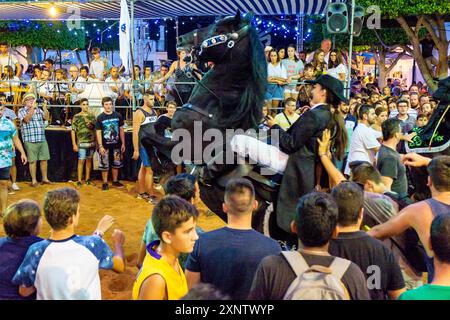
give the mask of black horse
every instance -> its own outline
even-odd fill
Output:
[[[437,90],[432,97],[440,102],[434,111],[426,127],[413,129],[417,134],[413,141],[406,146],[406,151],[423,154],[423,156],[432,157],[439,155],[450,155],[450,77],[439,81]],[[427,172],[425,168],[413,168],[411,172],[413,181],[416,200],[422,200],[431,197],[431,193],[427,185]]]
[[[231,164],[221,164],[217,159],[229,158],[227,143],[231,136],[225,131],[238,129],[245,130],[257,128],[262,118],[262,109],[267,81],[267,65],[262,45],[255,29],[251,24],[251,13],[243,17],[238,11],[235,16],[225,18],[208,27],[197,30],[177,38],[177,46],[196,51],[200,61],[211,61],[214,65],[195,86],[188,102],[175,112],[171,125],[174,133],[172,141],[153,134],[148,134],[142,140],[143,145],[148,149],[155,147],[167,158],[173,160],[178,156],[178,162],[183,162],[186,167],[199,175],[202,201],[215,213],[225,221],[226,216],[222,209],[224,188],[228,180],[234,177],[246,177],[254,183],[258,201],[260,205],[253,222],[255,228],[262,231],[264,214],[269,204],[274,202],[277,196],[278,184],[254,171],[253,167],[243,164],[238,166],[233,160]],[[218,138],[211,141],[202,135],[210,129],[214,129],[222,135],[223,139]],[[216,176],[206,179],[203,169],[211,166],[212,162]],[[180,152],[179,139],[188,146]],[[209,150],[210,158],[206,158],[204,152]]]

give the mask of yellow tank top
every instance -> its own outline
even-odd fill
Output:
[[[166,283],[166,288],[168,300],[178,300],[188,293],[188,288],[185,275],[177,260],[177,266],[179,270],[179,273],[163,259],[161,257],[157,252],[152,249],[159,244],[158,240],[151,243],[147,247],[147,252],[143,263],[133,287],[132,296],[133,300],[138,300],[140,289],[144,281],[150,276],[154,274],[158,274],[162,276]]]

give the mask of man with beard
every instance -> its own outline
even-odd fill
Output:
[[[374,163],[375,155],[381,145],[376,139],[374,130],[370,127],[375,123],[376,115],[373,106],[367,105],[362,105],[358,112],[358,117],[359,119],[358,124],[352,136],[347,162],[344,173],[349,176],[350,172],[350,168],[349,164],[355,161],[365,161],[370,163]]]

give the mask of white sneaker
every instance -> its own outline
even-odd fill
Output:
[[[12,186],[11,186],[14,191],[19,191],[20,190],[19,186],[15,183],[13,183]]]

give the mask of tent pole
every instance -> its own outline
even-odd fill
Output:
[[[350,24],[350,38],[349,42],[348,59],[348,69],[347,82],[346,97],[350,99],[351,86],[351,82],[352,58],[353,44],[354,24],[354,18],[355,0],[351,0],[351,12],[350,19],[351,17]]]
[[[136,79],[135,81],[134,60],[134,37],[135,33],[134,16],[134,0],[130,0],[130,30],[131,28],[130,37],[130,41],[131,49],[130,47],[131,55],[131,66],[132,88],[131,86],[132,107],[133,113],[136,109],[136,100],[135,93],[137,86]]]
[[[304,14],[299,14],[295,17],[297,17],[297,31],[298,33],[297,38],[297,52],[299,52],[303,51],[304,47]]]

